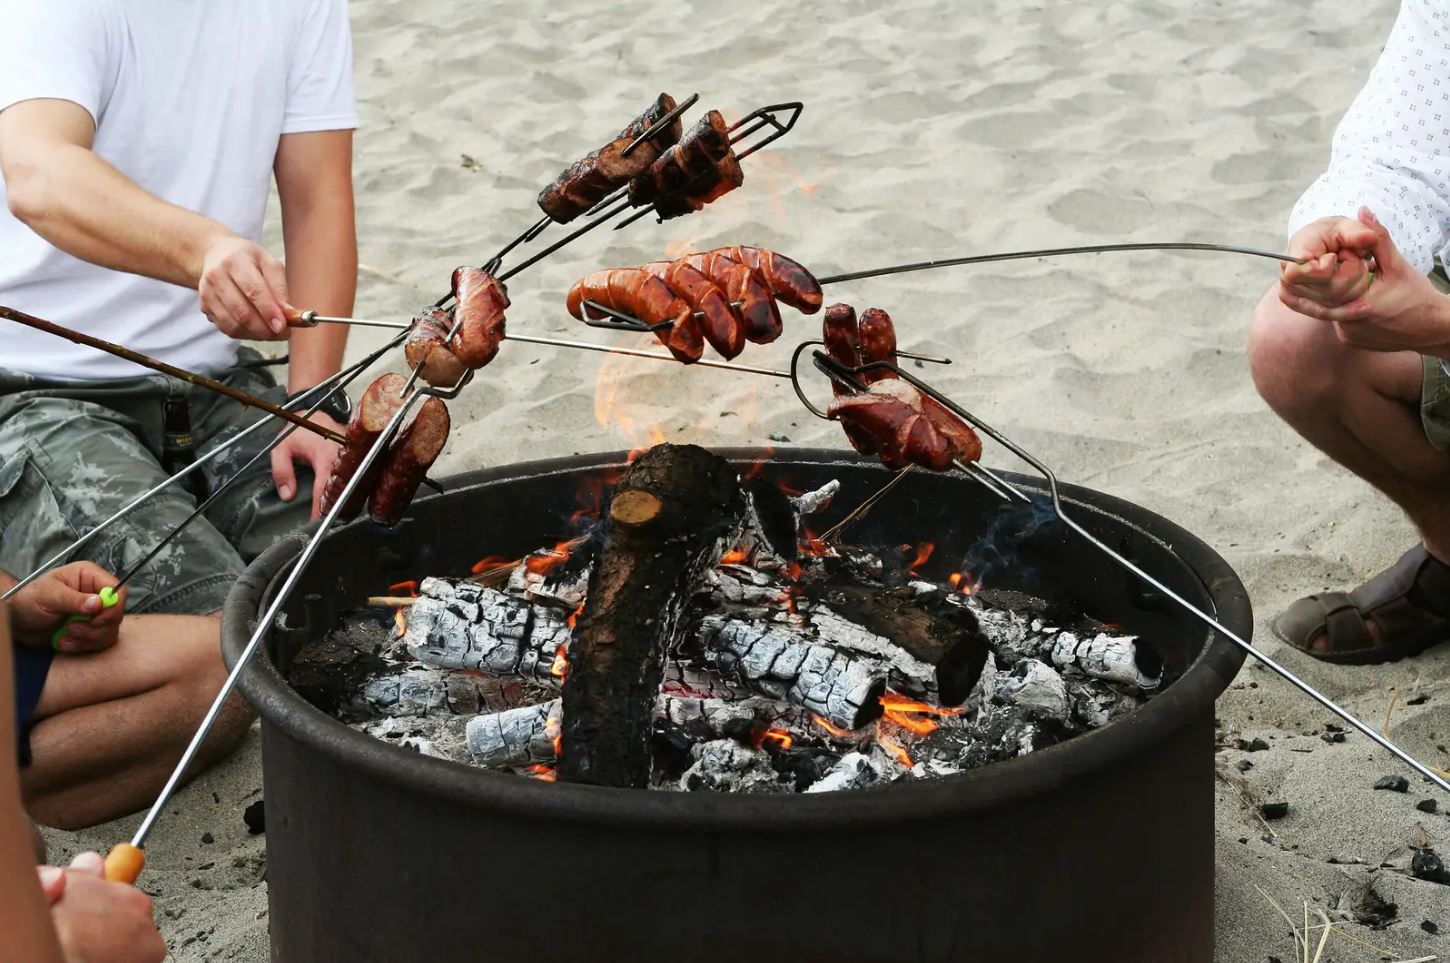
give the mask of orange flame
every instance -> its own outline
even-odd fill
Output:
[[[507,567],[511,568],[517,564],[517,560],[498,555],[486,555],[473,564],[470,570],[471,574],[476,575],[489,571]]]
[[[407,622],[404,607],[396,607],[394,610],[395,614],[394,619],[397,633],[401,638],[406,632]]]
[[[932,542],[927,541],[922,543],[916,547],[914,560],[907,566],[908,571],[913,574],[918,574],[918,570],[928,561],[934,552],[936,545]]]
[[[571,614],[566,619],[566,626],[570,629],[571,633],[576,629],[579,618],[583,614],[585,607],[585,603],[581,602]],[[563,651],[562,646],[560,651]]]
[[[539,780],[551,782],[556,780],[557,775],[554,769],[547,764],[538,763],[525,767],[524,771]]]
[[[961,707],[954,708],[935,706],[922,702],[910,700],[897,693],[889,691],[880,698],[885,718],[895,724],[918,736],[929,734],[940,727],[930,719],[919,718],[919,716],[959,716],[963,711]]]
[[[556,649],[556,653],[550,668],[550,674],[562,682],[566,678],[568,669],[567,645],[561,645]],[[582,610],[582,604],[579,609]]]
[[[564,540],[557,543],[553,548],[534,553],[525,559],[524,566],[530,574],[541,575],[546,574],[561,565],[569,559],[573,546],[573,540]]]
[[[813,713],[812,718],[815,723],[831,735],[837,738],[844,739],[852,739],[856,738],[857,734],[851,731],[838,727],[823,717]]]
[[[397,592],[406,590],[410,597],[418,597],[418,580],[409,580],[395,583],[388,586],[389,592]]]
[[[761,739],[762,744],[770,744],[781,750],[789,749],[793,745],[794,739],[788,732],[778,729],[770,729],[764,733]]]
[[[971,596],[980,586],[980,583],[974,580],[969,574],[961,572],[954,572],[949,576],[948,581],[951,586],[962,594]]]
[[[898,761],[905,767],[910,768],[914,766],[914,762],[905,748],[894,742],[882,733],[878,723],[877,740],[880,745],[895,756]]]
[[[559,721],[555,717],[551,717],[546,721],[545,728],[545,734],[552,738],[553,749],[556,757],[562,757],[562,727]]]
[[[741,549],[733,549],[722,556],[720,564],[725,565],[736,565],[745,564],[748,560],[747,552]]]

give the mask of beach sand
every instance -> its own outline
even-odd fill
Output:
[[[746,162],[746,186],[694,217],[592,235],[512,283],[511,331],[608,340],[565,315],[562,294],[582,271],[732,242],[775,246],[823,274],[932,257],[1092,242],[1207,240],[1280,248],[1289,206],[1326,162],[1331,132],[1377,54],[1397,4],[1157,0],[1104,4],[798,2],[782,4],[521,3],[352,2],[361,116],[356,165],[361,260],[358,314],[402,318],[443,292],[455,264],[480,262],[537,216],[536,190],[664,89],[737,116],[760,104],[799,99],[808,106],[791,137]],[[1277,272],[1273,263],[1223,255],[1131,253],[990,265],[836,285],[829,296],[891,309],[905,345],[959,360],[931,377],[1055,467],[1062,478],[1139,502],[1196,532],[1236,566],[1254,599],[1257,644],[1378,725],[1394,700],[1393,735],[1434,764],[1450,764],[1450,645],[1390,667],[1332,668],[1300,656],[1271,638],[1269,620],[1302,593],[1351,586],[1394,560],[1415,538],[1396,508],[1299,439],[1255,395],[1243,349],[1250,308]],[[1317,737],[1332,716],[1253,664],[1220,702],[1221,740],[1264,737],[1268,752],[1220,751],[1217,959],[1231,963],[1297,958],[1274,899],[1296,920],[1369,881],[1399,912],[1385,931],[1347,924],[1345,931],[1408,957],[1450,953],[1450,938],[1429,936],[1422,920],[1450,931],[1450,890],[1379,865],[1403,866],[1418,825],[1450,855],[1450,817],[1414,809],[1433,789],[1414,778],[1408,795],[1371,789],[1379,775],[1406,771],[1358,734],[1332,745]],[[529,458],[631,447],[651,435],[708,445],[844,445],[833,427],[804,416],[783,382],[511,344],[453,407],[456,432],[441,474]],[[146,883],[178,960],[258,960],[266,958],[265,838],[248,835],[240,812],[262,792],[256,733],[235,757],[176,796],[151,839]],[[54,856],[111,845],[136,825],[132,818],[82,833],[49,833]],[[779,344],[747,353],[748,363],[780,365],[811,323],[799,321]],[[1327,960],[1375,960],[1376,952],[1335,937]],[[596,384],[603,374],[615,392],[607,425],[596,419]],[[1288,801],[1289,816],[1265,825],[1256,814],[1260,801]],[[350,354],[377,341],[360,331]]]

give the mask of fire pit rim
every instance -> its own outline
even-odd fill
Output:
[[[902,806],[921,818],[961,815],[1051,791],[1134,756],[1187,725],[1229,686],[1245,659],[1245,652],[1221,635],[1204,630],[1209,640],[1181,677],[1129,716],[1051,747],[940,780],[905,781],[879,788],[824,794],[727,794],[648,791],[545,782],[418,754],[358,732],[311,705],[293,690],[275,667],[266,644],[240,676],[240,689],[258,715],[292,740],[307,744],[376,778],[422,794],[486,805],[542,819],[581,819],[600,824],[714,830],[805,831],[827,816],[833,824],[872,825],[899,819]],[[1214,603],[1219,621],[1246,638],[1254,624],[1247,592],[1228,562],[1194,534],[1144,507],[1095,490],[1059,483],[1062,502],[1071,510],[1108,516],[1177,555],[1195,574]],[[264,551],[234,584],[222,613],[222,646],[227,665],[232,666],[254,628],[256,616],[315,527],[316,523]],[[425,499],[445,498],[479,486],[625,466],[627,453],[613,452],[530,461],[462,473],[445,479],[446,492]],[[716,453],[744,467],[764,459],[785,464],[881,466],[852,452],[824,449],[721,448]],[[1044,492],[1040,478],[998,471],[1025,489]]]

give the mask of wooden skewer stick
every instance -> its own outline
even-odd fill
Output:
[[[399,596],[371,596],[366,599],[366,606],[375,607],[383,606],[396,608],[412,606],[419,601],[419,597]]]
[[[228,397],[245,405],[262,410],[337,443],[342,444],[345,440],[344,436],[311,421],[302,415],[205,376],[179,368],[127,348],[65,327],[0,304],[0,317],[61,337],[74,343],[91,347]]]

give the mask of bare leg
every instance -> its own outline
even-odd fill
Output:
[[[1312,444],[1395,500],[1418,528],[1429,553],[1443,561],[1450,561],[1450,456],[1433,448],[1424,434],[1419,409],[1423,371],[1420,356],[1412,352],[1374,352],[1348,347],[1338,340],[1333,325],[1295,313],[1278,301],[1276,284],[1260,301],[1253,316],[1249,350],[1254,380],[1261,395],[1278,414]]]
[[[128,814],[149,804],[164,783],[227,675],[219,648],[219,622],[215,616],[145,615],[125,619],[117,645],[96,655],[57,655],[45,683],[30,734],[32,764],[21,772],[26,811],[41,824],[66,829],[82,828]],[[224,708],[188,777],[198,774],[234,748],[251,723],[250,711],[236,696]]]

